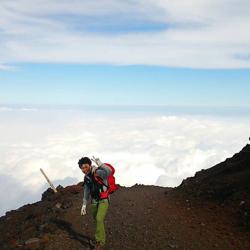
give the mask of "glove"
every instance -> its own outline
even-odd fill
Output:
[[[93,155],[92,160],[93,161],[97,164],[98,168],[99,167],[103,164],[100,160],[99,158],[95,158]]]
[[[86,206],[87,205],[83,204],[81,210],[81,214],[82,216],[86,214]]]

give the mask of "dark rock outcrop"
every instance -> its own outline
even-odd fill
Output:
[[[211,168],[197,172],[194,177],[190,177],[183,181],[181,185],[175,191],[185,193],[190,198],[192,197],[197,199],[210,200],[231,208],[236,211],[234,212],[242,219],[242,223],[250,227],[250,146],[248,143],[240,152]]]

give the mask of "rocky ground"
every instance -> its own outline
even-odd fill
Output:
[[[248,144],[241,152],[212,168],[198,172],[195,176],[184,181],[179,187],[174,189],[155,186],[137,185],[128,188],[121,186],[118,191],[111,196],[111,204],[106,219],[107,243],[104,249],[129,249],[148,250],[189,249],[223,249],[227,250],[244,249],[250,249],[249,206],[250,148]],[[6,213],[6,215],[0,218],[0,250],[13,249],[76,250],[93,249],[91,242],[94,234],[94,222],[91,216],[90,207],[87,207],[87,215],[80,217],[80,211],[82,200],[82,183],[64,188],[58,186],[59,192],[55,194],[49,189],[43,193],[42,200],[33,204],[26,205],[18,209]]]

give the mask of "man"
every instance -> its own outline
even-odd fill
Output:
[[[95,245],[96,249],[101,249],[101,247],[105,245],[106,238],[104,220],[109,206],[110,200],[109,194],[106,198],[101,198],[103,192],[107,191],[108,182],[107,179],[112,172],[110,168],[105,164],[101,162],[97,157],[97,159],[93,157],[93,161],[98,165],[96,166],[92,165],[91,160],[87,157],[82,157],[78,163],[79,167],[85,175],[84,177],[83,200],[83,204],[81,210],[81,215],[86,215],[86,207],[89,197],[91,197],[91,212],[93,217],[96,224],[95,241],[96,241]],[[96,178],[99,178],[103,184],[96,181]]]

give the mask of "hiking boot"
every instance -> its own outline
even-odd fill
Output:
[[[96,242],[94,250],[99,250],[103,249],[103,248],[100,242]]]

